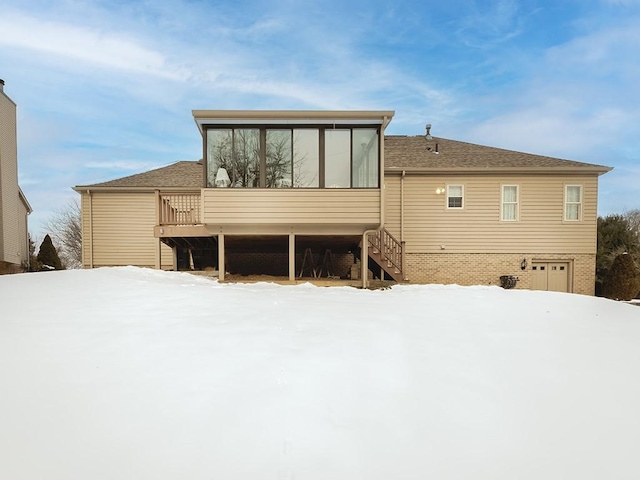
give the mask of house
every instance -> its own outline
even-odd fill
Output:
[[[23,271],[23,266],[29,261],[28,215],[33,211],[18,184],[17,139],[16,105],[4,92],[4,81],[0,79],[0,273],[14,273]]]
[[[86,268],[128,264],[167,269],[213,269],[223,281],[227,274],[265,274],[286,276],[290,280],[318,277],[359,279],[364,287],[371,276],[403,282],[477,284],[594,294],[595,274],[597,185],[599,176],[611,169],[607,167],[477,145],[432,136],[429,125],[425,135],[409,136],[384,135],[394,111],[233,111],[197,110],[192,113],[203,140],[203,159],[196,162],[183,161],[158,169],[102,183],[74,187],[82,196],[83,262]]]

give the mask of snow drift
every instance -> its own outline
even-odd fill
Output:
[[[481,479],[640,478],[637,453],[640,442],[640,308],[603,299],[559,293],[505,290],[495,287],[399,286],[383,291],[295,286],[221,284],[186,274],[125,267],[81,271],[63,271],[0,277],[0,479],[383,479],[468,478]]]

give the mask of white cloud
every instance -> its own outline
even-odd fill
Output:
[[[26,49],[46,55],[52,55],[65,58],[72,62],[81,62],[119,70],[177,80],[183,80],[188,76],[188,72],[170,65],[161,53],[147,48],[127,35],[91,29],[70,24],[58,23],[20,14],[4,12],[0,19],[0,45]]]
[[[487,4],[471,5],[467,7],[471,12],[462,18],[456,33],[459,39],[468,46],[481,48],[498,43],[505,42],[521,34],[519,4],[514,0],[501,0],[491,4],[488,8]]]
[[[98,170],[102,169],[111,170],[116,170],[128,172],[136,171],[140,171],[140,172],[159,167],[153,162],[147,161],[125,160],[121,160],[119,161],[92,161],[84,162],[83,166],[89,169],[94,169]]]

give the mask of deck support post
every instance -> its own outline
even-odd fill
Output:
[[[225,249],[224,234],[218,234],[218,280],[222,282],[225,280]]]
[[[293,283],[296,277],[295,274],[295,234],[291,233],[289,235],[289,281]]]
[[[160,238],[158,238],[155,247],[155,269],[161,269],[161,260],[162,262],[161,255],[161,248],[162,242]]]
[[[369,247],[369,243],[368,238],[369,234],[373,233],[377,234],[379,230],[367,230],[363,232],[361,244],[361,272],[362,288],[366,289],[368,285],[368,269]]]
[[[407,281],[408,277],[407,277],[406,256],[406,243],[405,241],[401,241],[401,249],[402,255],[401,259],[402,277],[403,281]]]
[[[178,248],[179,247],[176,246],[172,247],[173,261],[173,269],[174,271],[178,271]]]

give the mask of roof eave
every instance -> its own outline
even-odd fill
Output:
[[[392,166],[385,168],[385,174],[400,174],[403,172],[407,173],[426,174],[467,174],[490,175],[503,173],[507,173],[511,174],[516,173],[526,174],[527,173],[548,174],[552,175],[557,174],[594,174],[601,175],[613,170],[613,167],[595,166],[574,166],[552,167],[398,167]]]
[[[357,123],[368,124],[381,124],[384,130],[394,115],[396,111],[341,111],[291,110],[192,110],[194,120],[200,132],[204,132],[201,126],[209,124],[271,124],[335,124]]]
[[[26,197],[26,196],[22,190],[18,185],[19,197],[23,203],[27,210],[28,214],[32,214],[33,210]]]
[[[76,186],[71,188],[78,193],[93,192],[116,192],[120,191],[133,192],[153,192],[157,190],[172,192],[187,192],[200,191],[202,187],[189,187],[185,186],[181,187],[173,186],[121,186],[89,185],[84,186]]]

